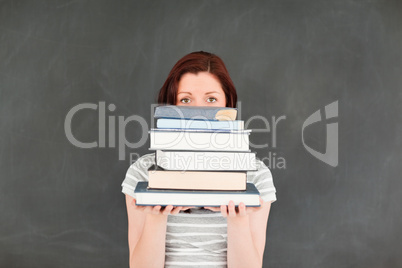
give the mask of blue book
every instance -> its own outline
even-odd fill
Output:
[[[211,120],[220,121],[235,120],[237,115],[237,108],[223,107],[199,106],[185,106],[167,105],[159,106],[155,108],[154,119],[165,118],[188,119]]]
[[[153,189],[148,187],[148,182],[142,181],[137,183],[136,189],[134,191],[134,195],[136,199],[136,204],[140,206],[154,206],[159,205],[164,206],[168,205],[179,206],[189,206],[202,207],[206,206],[213,207],[218,207],[221,205],[228,205],[231,199],[234,203],[237,207],[241,201],[247,206],[252,207],[260,207],[259,192],[253,183],[247,183],[246,190],[230,191],[208,190],[184,190],[162,189]]]
[[[179,119],[161,118],[157,120],[157,128],[172,129],[201,129],[224,130],[244,130],[244,121],[240,120],[225,121],[205,120],[201,120]]]

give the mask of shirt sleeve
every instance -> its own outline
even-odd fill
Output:
[[[277,200],[276,197],[276,189],[273,182],[273,178],[271,172],[267,166],[260,160],[256,158],[256,162],[257,170],[255,171],[248,171],[247,174],[247,181],[253,183],[256,187],[260,193],[261,198],[265,201],[267,202],[272,201],[270,202],[274,202]]]
[[[136,186],[139,181],[148,181],[148,168],[154,164],[155,162],[155,154],[153,153],[151,154],[147,154],[141,157],[128,168],[124,181],[122,183],[122,193],[127,194],[135,198],[134,189],[135,191]]]

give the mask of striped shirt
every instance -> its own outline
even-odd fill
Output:
[[[227,267],[227,221],[220,213],[198,207],[191,209],[191,213],[186,213],[182,211],[175,215],[168,215],[166,234],[165,255],[165,267],[172,268],[195,267]],[[148,181],[147,169],[155,163],[155,153],[150,153],[142,156],[133,164],[129,167],[122,185],[122,192],[135,198],[134,192],[137,182],[142,181]],[[267,166],[261,161],[256,159],[257,171],[247,171],[247,182],[252,182],[260,192],[261,198],[265,201],[276,201],[276,190],[274,186],[271,173]]]

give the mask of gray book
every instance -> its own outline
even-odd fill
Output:
[[[172,118],[179,119],[210,120],[221,121],[236,120],[237,112],[237,108],[223,107],[197,106],[183,106],[167,105],[159,106],[155,108],[154,118]]]
[[[162,189],[152,189],[148,187],[148,182],[144,181],[139,181],[134,192],[136,200],[136,204],[140,206],[153,206],[160,205],[164,206],[168,205],[179,206],[189,206],[204,207],[202,206],[218,207],[223,204],[227,206],[231,199],[237,207],[241,201],[247,206],[254,207],[260,207],[260,202],[259,198],[260,194],[255,185],[251,183],[247,183],[245,191],[229,191],[207,190],[184,190]]]

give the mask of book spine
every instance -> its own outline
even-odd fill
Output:
[[[216,152],[180,151],[167,151],[157,150],[155,154],[156,156],[156,161],[157,165],[167,170],[204,170],[211,171],[215,170],[234,171],[239,171],[256,170],[256,162],[255,153],[233,152]]]
[[[242,133],[208,132],[172,132],[166,131],[162,132],[154,131],[150,131],[150,149],[153,150],[159,149],[174,150],[190,150],[213,151],[238,151],[249,152],[249,133]]]
[[[187,119],[194,118],[199,119],[216,120],[215,117],[217,110],[195,109],[188,109],[177,106],[158,106],[160,107],[156,107],[154,117],[157,118],[168,118]]]
[[[154,118],[166,118],[189,119],[217,120],[235,120],[237,113],[237,108],[219,107],[209,107],[197,108],[196,106],[188,107],[169,105],[167,106],[159,106],[155,108]]]

